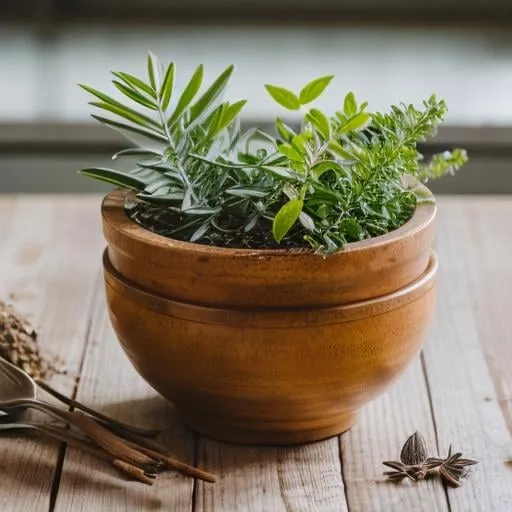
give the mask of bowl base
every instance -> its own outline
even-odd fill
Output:
[[[309,428],[297,423],[295,430],[292,425],[287,425],[288,429],[274,430],[264,423],[242,424],[238,425],[224,421],[216,421],[203,414],[199,416],[193,413],[177,411],[179,420],[192,430],[202,436],[218,441],[247,445],[272,446],[298,445],[321,441],[340,434],[348,430],[355,424],[357,417],[357,412],[346,413],[323,421],[321,427]]]

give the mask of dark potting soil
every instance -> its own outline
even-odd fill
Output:
[[[218,230],[212,230],[204,237],[194,242],[205,245],[228,248],[253,249],[303,249],[307,252],[311,251],[309,244],[301,239],[301,234],[291,231],[288,237],[279,244],[273,238],[271,222],[267,220],[268,224],[260,223],[251,231],[247,233],[242,229],[232,232],[222,232]],[[193,231],[183,233],[182,237],[177,233],[172,232],[181,222],[180,216],[166,208],[142,202],[135,202],[126,204],[126,212],[129,218],[146,229],[157,234],[176,240],[187,241]],[[230,225],[228,220],[224,225]]]

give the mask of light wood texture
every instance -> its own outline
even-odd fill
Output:
[[[91,296],[100,268],[100,248],[103,244],[98,221],[99,198],[21,198],[0,198],[0,299],[14,292],[15,304],[45,329],[40,336],[45,348],[64,354],[73,372],[78,372],[87,338],[87,351],[78,390],[78,399],[121,419],[147,427],[166,424],[164,440],[176,455],[214,472],[219,479],[215,485],[204,484],[173,473],[163,475],[152,489],[125,480],[109,467],[73,449],[67,449],[62,474],[56,466],[59,445],[5,436],[0,437],[0,511],[48,511],[52,484],[58,492],[54,510],[59,512],[92,511],[225,511],[404,512],[458,512],[475,511],[509,512],[512,508],[512,466],[505,463],[512,458],[512,345],[510,284],[512,280],[512,198],[440,198],[436,248],[440,256],[439,301],[435,320],[424,349],[424,369],[419,358],[391,391],[364,408],[355,427],[348,434],[316,444],[293,448],[250,448],[221,443],[194,436],[177,424],[173,411],[135,373],[118,344],[106,316],[103,287],[99,286]],[[416,429],[435,447],[437,440],[442,454],[451,442],[467,456],[481,461],[461,488],[445,491],[438,481],[392,485],[383,481],[381,461],[398,457],[401,444]],[[57,383],[68,395],[74,387],[73,379],[61,379]]]
[[[36,197],[2,200],[0,227],[1,236],[0,251],[0,298],[13,304],[19,311],[27,313],[33,325],[40,329],[40,344],[46,354],[52,356],[59,353],[65,360],[70,375],[54,379],[52,383],[64,394],[71,395],[75,387],[75,378],[79,372],[86,332],[90,316],[90,301],[95,279],[98,274],[97,260],[102,243],[100,224],[97,219],[98,198],[82,199],[78,206],[72,198]],[[3,438],[0,443],[1,476],[0,495],[0,510],[4,512],[35,511],[48,511],[54,478],[58,471],[59,444],[54,442],[42,443],[23,438],[16,438],[10,435],[8,440]],[[5,212],[5,205],[10,205],[10,212]]]
[[[296,448],[261,448],[237,446],[204,439],[199,440],[198,453],[198,461],[207,466],[221,478],[213,487],[199,482],[196,494],[196,512],[256,512],[265,511],[288,512],[332,511],[347,512],[337,438]]]
[[[510,295],[510,269],[501,267],[502,286],[489,294],[487,280],[493,278],[501,260],[490,254],[481,259],[479,245],[488,245],[494,248],[504,243],[497,236],[489,237],[489,232],[481,233],[482,238],[477,239],[470,234],[479,215],[486,219],[486,225],[490,228],[496,223],[506,230],[509,214],[502,210],[500,216],[492,215],[492,209],[487,212],[484,201],[477,212],[469,210],[465,201],[456,200],[445,205],[440,216],[438,242],[444,263],[441,268],[438,310],[430,338],[425,347],[424,353],[441,454],[446,453],[451,442],[455,451],[464,451],[466,456],[481,461],[473,470],[472,484],[449,492],[451,510],[455,512],[472,511],[478,502],[480,510],[512,511],[512,470],[504,464],[511,447],[511,437],[494,390],[492,373],[496,384],[500,384],[506,379],[510,381],[510,367],[501,375],[497,368],[493,373],[485,355],[503,353],[504,362],[511,360],[512,346],[505,347],[502,340],[496,340],[500,332],[488,333],[488,322],[482,323],[482,314],[489,314],[489,304],[483,307],[481,295],[492,304]],[[496,322],[511,321],[510,314],[498,308],[490,313]],[[512,249],[509,237],[508,246]]]
[[[194,462],[193,438],[190,433],[185,432],[170,413],[170,406],[142,381],[128,362],[109,325],[103,289],[95,297],[94,319],[88,338],[88,350],[84,365],[77,399],[84,403],[94,403],[96,408],[124,422],[151,428],[165,428],[165,435],[158,440],[181,460]],[[164,510],[183,511],[191,508],[194,479],[172,472],[161,474],[152,487],[143,486],[137,482],[128,482],[114,469],[87,454],[70,449],[64,465],[55,511],[102,510],[112,512],[148,510]]]
[[[409,436],[416,431],[422,433],[430,447],[435,451],[435,430],[421,361],[418,357],[415,362],[392,390],[363,409],[355,426],[340,438],[344,480],[350,512],[448,512],[449,508],[443,488],[437,481],[415,483],[405,482],[400,485],[391,485],[386,482],[383,472],[388,469],[381,462],[385,460],[399,460],[400,447]]]

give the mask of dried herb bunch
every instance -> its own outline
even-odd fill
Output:
[[[37,334],[26,319],[14,310],[12,306],[0,301],[0,356],[15,365],[19,367],[35,379],[42,379],[56,372],[62,372],[56,366],[62,366],[62,361],[56,361],[55,364],[49,361],[41,355],[37,341]]]
[[[310,247],[325,255],[339,251],[348,243],[383,234],[397,228],[409,219],[418,203],[434,200],[431,195],[419,182],[438,177],[461,167],[466,160],[465,151],[458,149],[436,155],[426,164],[417,148],[418,143],[434,135],[447,110],[444,102],[431,95],[419,109],[411,105],[392,106],[389,112],[369,112],[367,102],[359,103],[351,91],[340,99],[341,109],[329,115],[311,106],[334,78],[329,75],[312,80],[297,93],[272,85],[266,85],[267,91],[279,105],[291,111],[302,111],[301,127],[297,132],[276,118],[276,136],[254,129],[241,133],[239,115],[246,101],[227,102],[221,99],[234,68],[230,66],[201,93],[203,66],[199,66],[180,93],[175,90],[175,63],[163,67],[150,53],[146,80],[121,72],[114,72],[113,84],[133,105],[127,105],[85,84],[81,86],[98,99],[90,104],[111,116],[92,115],[97,120],[123,134],[138,147],[118,152],[114,157],[138,157],[137,163],[127,170],[92,168],[81,170],[82,174],[134,190],[148,217],[159,217],[158,222],[146,225],[173,238],[208,244],[255,247],[291,246]],[[144,223],[145,215],[133,215]]]
[[[392,481],[398,482],[406,478],[416,482],[426,478],[430,475],[437,474],[441,477],[443,481],[449,485],[456,487],[461,485],[463,478],[467,476],[468,467],[477,463],[477,461],[469,459],[462,458],[462,453],[452,453],[451,445],[446,458],[438,458],[428,457],[428,451],[426,441],[419,432],[415,432],[406,441],[401,451],[400,457],[400,461],[384,461],[383,464],[393,470],[384,472],[384,474]]]

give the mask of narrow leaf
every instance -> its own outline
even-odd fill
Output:
[[[108,111],[134,123],[140,125],[150,127],[159,131],[161,130],[161,125],[157,122],[148,117],[133,110],[125,107],[121,107],[107,103],[103,102],[89,102],[89,104],[98,108]]]
[[[226,87],[234,69],[234,65],[230,65],[212,84],[204,93],[190,108],[190,115],[189,124],[201,116],[215,101],[224,91]]]
[[[290,110],[298,110],[301,105],[298,97],[292,92],[284,88],[267,84],[266,83],[265,87],[274,100],[279,104],[284,107]]]
[[[167,109],[172,95],[174,80],[175,71],[175,67],[174,63],[170,63],[166,71],[159,93],[161,103],[161,107],[164,112]]]
[[[191,236],[189,240],[191,242],[195,242],[201,239],[208,231],[211,225],[211,222],[209,218],[208,220],[199,227]]]
[[[240,100],[228,106],[223,112],[220,123],[220,129],[219,131],[225,128],[236,118],[247,102],[247,100]]]
[[[338,143],[334,141],[330,141],[328,145],[329,150],[342,158],[346,160],[353,160],[355,159],[354,155],[353,155],[346,150]]]
[[[296,178],[296,173],[295,173],[289,169],[277,166],[263,166],[265,167],[261,167],[261,169],[269,173],[283,178],[290,179]]]
[[[175,110],[172,115],[168,122],[168,126],[172,127],[174,124],[182,115],[199,90],[201,86],[203,78],[203,65],[201,64],[197,68],[183,92],[179,100]]]
[[[283,206],[275,216],[272,229],[275,240],[279,243],[294,225],[299,217],[303,207],[303,201],[299,199],[291,200]]]
[[[84,175],[118,186],[135,190],[140,190],[144,188],[146,184],[145,182],[131,175],[119,171],[106,168],[86,168],[78,171],[78,174]]]
[[[123,133],[123,130],[137,134],[148,138],[161,143],[168,143],[167,138],[160,134],[152,130],[140,127],[129,125],[99,116],[93,114],[90,116],[103,124],[107,125]],[[131,141],[130,137],[128,137]]]
[[[302,211],[299,216],[299,220],[300,222],[306,230],[311,231],[311,232],[315,230],[315,224],[312,218],[306,213]]]
[[[261,198],[267,196],[269,192],[264,190],[252,189],[245,188],[241,187],[234,187],[225,191],[228,195],[244,197],[257,197]]]
[[[153,110],[157,110],[157,105],[152,101],[140,93],[129,87],[115,80],[111,83],[113,83],[115,87],[119,90],[126,96],[133,100],[135,102],[145,107]]]
[[[158,83],[161,66],[156,56],[150,51],[148,54],[147,62],[148,74],[151,86],[156,92]]]
[[[124,72],[112,72],[113,75],[130,87],[136,90],[138,90],[147,94],[154,99],[156,99],[156,94],[152,87],[144,82],[138,78],[134,76]]]
[[[162,153],[152,149],[144,148],[128,148],[118,152],[112,156],[113,161],[120,156],[132,156],[130,155],[137,156],[155,156],[162,157],[163,155]]]
[[[312,102],[320,96],[329,84],[333,78],[333,75],[326,76],[315,79],[310,82],[300,91],[299,98],[302,105]]]

